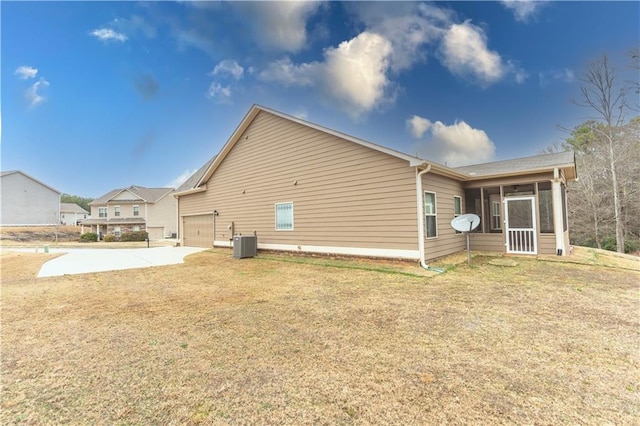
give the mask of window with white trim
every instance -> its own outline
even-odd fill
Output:
[[[120,226],[115,226],[114,229],[114,233],[115,237],[118,237],[118,239],[121,235],[121,230]]]
[[[135,232],[139,232],[140,230],[140,226],[138,225],[134,225],[133,227],[133,231]]]
[[[460,196],[455,196],[453,197],[454,205],[454,218],[460,216],[462,213],[462,200]],[[463,232],[456,230],[455,232],[456,234],[460,234]]]
[[[294,220],[293,205],[292,201],[287,203],[275,203],[275,230],[294,230]]]
[[[114,206],[114,215],[115,217],[119,217],[120,215],[120,206]]]
[[[425,200],[425,220],[426,224],[425,229],[425,234],[426,238],[437,238],[437,228],[436,205],[436,194],[432,192],[425,192],[424,196]]]
[[[500,210],[501,210],[500,202],[498,201],[491,201],[491,229],[494,230],[500,230],[501,228],[501,214]]]
[[[134,217],[139,216],[139,205],[133,205],[133,215]]]
[[[107,208],[105,207],[100,207],[98,208],[99,212],[99,218],[106,218],[107,216]]]

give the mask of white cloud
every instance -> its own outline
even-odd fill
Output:
[[[48,81],[43,78],[41,78],[29,87],[26,92],[25,96],[31,107],[34,107],[46,101],[46,98],[38,92],[45,89],[50,85]]]
[[[428,131],[430,138],[426,140],[422,140],[415,145],[419,155],[447,165],[452,167],[492,160],[495,154],[495,146],[486,133],[482,130],[473,128],[464,121],[458,121],[451,125],[447,125],[439,121],[433,122],[425,118],[414,115],[407,121],[407,125],[414,137],[421,139]]]
[[[93,30],[90,34],[103,41],[107,41],[112,40],[122,42],[126,41],[129,38],[125,34],[117,32],[109,28],[102,28]]]
[[[262,71],[257,76],[264,81],[272,81],[277,82],[286,86],[313,86],[316,78],[318,70],[321,66],[319,62],[304,63],[297,65],[293,63],[289,57],[285,57],[271,63]]]
[[[197,170],[198,169],[187,169],[184,171],[164,186],[172,188],[177,188],[181,185],[194,174]]]
[[[232,4],[252,23],[251,27],[255,32],[257,42],[266,48],[281,51],[298,52],[307,44],[307,21],[318,9],[321,3],[314,1],[291,1],[265,2],[239,2]]]
[[[470,77],[478,80],[481,85],[489,85],[503,78],[507,70],[500,56],[497,52],[489,50],[487,46],[487,36],[481,28],[474,25],[468,20],[461,24],[453,24],[444,37],[441,47],[444,65],[453,73],[461,77]]]
[[[35,78],[38,72],[38,70],[39,69],[28,66],[21,66],[16,69],[14,73],[18,78],[23,79],[28,79]]]
[[[539,73],[539,82],[541,87],[546,87],[553,82],[572,83],[575,81],[575,76],[574,72],[569,69],[565,68],[560,70],[553,70]]]
[[[230,86],[223,86],[219,83],[214,81],[210,85],[206,95],[209,99],[213,99],[224,102],[229,100],[232,94]]]
[[[425,118],[415,115],[407,120],[407,124],[413,136],[417,139],[423,138],[424,133],[428,130],[431,125],[431,121]]]
[[[238,64],[235,60],[231,60],[227,59],[220,62],[215,66],[213,70],[210,74],[213,76],[221,74],[227,74],[231,76],[236,80],[243,78],[244,68]]]
[[[354,2],[347,5],[348,9],[352,10],[365,25],[368,31],[379,34],[389,40],[392,46],[392,53],[390,57],[391,69],[396,73],[409,68],[417,62],[426,60],[427,54],[425,46],[440,39],[452,22],[452,14],[450,10],[425,4],[418,4],[403,2]]]
[[[391,83],[388,76],[390,57],[392,50],[391,44],[386,38],[374,33],[364,32],[350,40],[342,42],[338,46],[325,49],[323,62],[313,62],[296,65],[288,57],[272,63],[258,75],[264,81],[275,81],[285,85],[304,86],[314,86],[323,94],[335,102],[337,101],[342,108],[355,118],[390,100],[387,91]]]
[[[336,48],[330,48],[325,51],[326,62],[324,75],[325,79],[324,89],[329,91],[334,98],[345,102],[346,107],[353,110],[354,116],[374,108],[385,99],[385,90],[390,83],[387,74],[392,49],[391,44],[387,39],[375,33],[363,32],[353,39],[343,42]]]
[[[545,4],[545,0],[502,0],[501,3],[508,9],[512,11],[516,20],[522,22],[527,22],[531,18],[535,16],[538,12]]]

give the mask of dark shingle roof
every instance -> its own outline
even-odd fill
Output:
[[[574,156],[574,152],[570,151],[555,153],[545,154],[529,157],[472,165],[454,168],[454,170],[473,176],[483,176],[514,173],[528,171],[545,170],[571,165],[575,164]]]
[[[205,173],[209,167],[213,162],[215,160],[216,156],[213,157],[199,169],[181,185],[176,189],[176,192],[187,191],[185,190],[193,189]]]

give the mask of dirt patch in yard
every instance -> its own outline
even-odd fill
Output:
[[[0,227],[0,238],[4,245],[15,243],[43,243],[64,242],[77,242],[80,237],[81,228],[77,226],[61,226],[57,227],[49,226],[44,226],[40,227]]]
[[[285,261],[277,257],[233,260],[228,250],[216,249],[189,256],[182,265],[75,276],[35,279],[35,274],[46,257],[34,254],[2,255],[2,397],[0,415],[1,424],[115,423],[120,424],[478,424],[634,424],[640,415],[639,273],[602,266],[570,264],[518,258],[516,267],[491,266],[491,256],[476,256],[471,265],[453,264],[445,274],[421,277],[343,264]]]

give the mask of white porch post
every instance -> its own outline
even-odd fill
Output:
[[[559,168],[554,168],[554,178],[552,182],[553,215],[554,221],[554,226],[556,242],[556,254],[561,253],[562,256],[568,255],[565,245],[564,236],[564,224],[562,196],[561,186],[562,182],[560,177]]]

